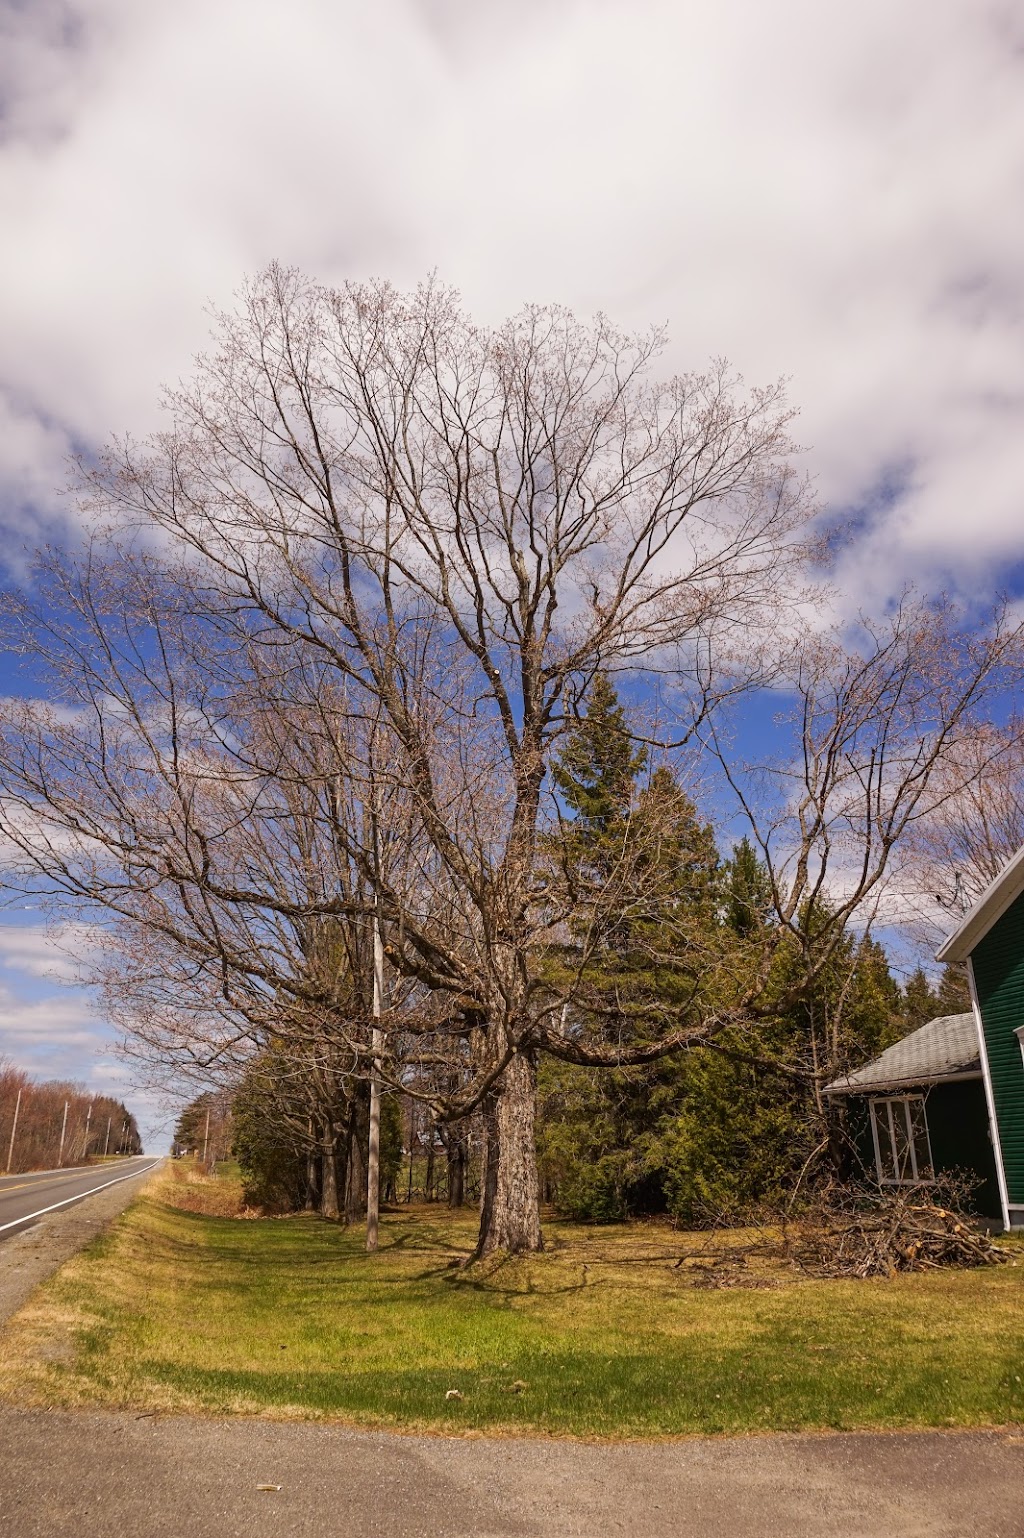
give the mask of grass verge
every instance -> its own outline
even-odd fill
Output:
[[[371,1426],[454,1432],[511,1431],[594,1437],[654,1437],[696,1433],[1002,1424],[1024,1420],[1024,1246],[1015,1266],[860,1282],[799,1280],[783,1272],[754,1276],[750,1287],[711,1291],[694,1285],[695,1263],[674,1264],[703,1241],[654,1226],[592,1229],[552,1222],[545,1255],[462,1269],[474,1237],[474,1218],[425,1208],[384,1217],[380,1253],[366,1256],[361,1236],[311,1218],[241,1221],[235,1181],[187,1182],[172,1169],[109,1232],[66,1266],[11,1323],[0,1351],[0,1396],[23,1403],[335,1419]]]

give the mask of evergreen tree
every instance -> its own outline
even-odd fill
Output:
[[[907,1034],[944,1012],[940,1007],[939,1001],[922,968],[918,967],[911,975],[904,987],[902,1004],[903,1034]]]
[[[601,1221],[663,1210],[689,1225],[735,1217],[787,1198],[805,1165],[828,1146],[833,1162],[843,1163],[845,1144],[818,1092],[822,1083],[869,1060],[902,1034],[902,998],[883,947],[874,938],[849,936],[798,1006],[760,1023],[721,1031],[713,1042],[643,1068],[598,1072],[550,1063],[542,1074],[540,1148],[550,1197],[569,1216]],[[660,989],[666,1001],[685,995],[686,943],[720,946],[723,974],[741,978],[760,954],[750,922],[753,913],[768,921],[762,900],[767,878],[746,852],[727,864],[723,884],[713,862],[714,842],[678,786],[660,781],[659,806],[674,805],[677,815],[676,837],[663,840],[662,856],[674,879],[648,870],[643,886],[651,904],[647,917],[624,926],[631,950],[604,960],[600,981],[624,990],[631,981],[633,989]],[[780,951],[773,983],[781,996],[798,961],[795,941]],[[660,924],[662,965],[651,964]],[[664,956],[679,941],[675,971]],[[732,910],[729,897],[738,890],[740,899]]]
[[[712,1042],[644,1066],[598,1071],[551,1060],[541,1068],[539,1135],[541,1166],[550,1200],[566,1215],[600,1222],[665,1210],[687,1224],[715,1220],[783,1200],[808,1164],[828,1146],[836,1163],[843,1156],[821,1088],[828,1080],[864,1064],[902,1034],[905,1002],[882,947],[873,937],[848,935],[798,1003],[771,1016],[770,999],[782,999],[813,953],[824,910],[822,900],[799,917],[799,931],[778,945],[768,987],[769,1013],[759,1021],[720,1030]],[[584,975],[579,1009],[590,1007],[609,1037],[629,1041],[630,1005],[641,1004],[647,1017],[661,1007],[667,1028],[728,1008],[761,963],[772,907],[769,875],[750,840],[742,838],[723,867],[713,833],[669,770],[659,766],[642,789],[637,783],[644,755],[633,754],[624,712],[604,679],[589,712],[567,744],[556,778],[566,805],[577,814],[563,831],[559,852],[582,911],[565,959]],[[700,977],[701,996],[693,998],[693,980]]]
[[[734,848],[725,869],[725,908],[727,921],[737,934],[747,938],[768,922],[772,898],[770,881],[767,870],[748,838],[744,836]]]
[[[605,674],[597,674],[588,696],[586,713],[578,722],[553,770],[554,782],[565,803],[581,822],[593,829],[603,828],[628,812],[638,776],[646,766],[647,754],[643,747],[634,749],[624,710],[610,681]]]
[[[954,963],[945,965],[940,979],[937,997],[938,1013],[948,1015],[971,1012],[972,1004],[965,964]]]
[[[579,1014],[603,1022],[601,1030],[628,1038],[630,1013],[643,1003],[649,1016],[663,1011],[666,1028],[676,1027],[692,991],[698,955],[703,963],[721,948],[719,859],[712,828],[700,820],[695,805],[666,766],[657,767],[642,790],[636,780],[647,759],[644,752],[633,753],[622,707],[607,680],[598,680],[593,717],[588,713],[570,739],[555,772],[568,805],[581,808],[563,828],[553,855],[572,890],[575,912],[565,961],[584,981],[575,1006]]]
[[[234,1098],[232,1152],[241,1167],[246,1204],[270,1212],[289,1212],[301,1208],[309,1196],[310,1151],[300,1140],[290,1119],[267,1093],[261,1064],[257,1064],[246,1075]]]
[[[591,1011],[608,1038],[629,1041],[631,1007],[642,1002],[646,1014],[663,1009],[667,1028],[674,1028],[694,1005],[693,977],[705,974],[707,955],[720,953],[723,943],[719,859],[712,829],[700,820],[693,802],[666,767],[659,766],[642,789],[636,784],[647,754],[633,750],[624,713],[607,679],[598,679],[589,706],[556,768],[556,783],[575,817],[563,831],[558,855],[581,902],[566,963],[582,971],[584,984],[578,1008]],[[560,1209],[578,1217],[607,1220],[638,1211],[664,1210],[666,1198],[660,1125],[676,1101],[680,1062],[668,1059],[647,1066],[595,1071],[554,1061],[542,1067],[539,1140],[544,1178]]]

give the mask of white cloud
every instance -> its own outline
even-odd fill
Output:
[[[981,589],[1020,549],[1024,382],[1024,24],[1010,0],[869,1],[841,11],[806,0],[634,0],[634,4],[383,0],[372,8],[343,0],[81,1],[44,0],[13,12],[20,31],[7,50],[0,188],[9,230],[0,269],[4,517],[21,535],[33,506],[52,518],[49,495],[67,446],[96,444],[111,429],[152,427],[159,380],[176,378],[206,335],[205,301],[225,302],[243,274],[277,257],[329,279],[378,273],[409,284],[436,265],[480,316],[495,320],[527,299],[556,300],[635,324],[669,321],[672,365],[688,368],[724,352],[755,382],[786,372],[825,497],[864,516],[865,535],[843,565],[843,581],[856,596],[877,597],[909,575]]]
[[[33,1072],[32,1060],[49,1065],[46,1072],[53,1077],[52,1064],[58,1049],[64,1059],[76,1054],[74,1068],[77,1075],[85,1065],[77,1054],[97,1049],[96,1023],[87,1002],[72,994],[54,994],[30,1003],[5,990],[0,995],[0,1038],[8,1055],[28,1071]]]
[[[136,1117],[147,1151],[158,1152],[168,1147],[174,1116],[168,1097],[137,1085],[131,1065],[116,1055],[114,1033],[96,1016],[92,1001],[79,990],[65,988],[30,999],[22,989],[11,989],[0,982],[0,1059],[6,1058],[38,1081],[57,1080],[81,1084],[88,1090],[120,1098]],[[196,1091],[185,1085],[179,1087],[178,1102]]]
[[[52,927],[32,924],[0,924],[0,969],[12,970],[25,976],[74,983],[81,975],[82,963],[88,958],[94,939],[87,926],[74,924]]]

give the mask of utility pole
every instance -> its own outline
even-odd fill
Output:
[[[62,1126],[58,1158],[58,1168],[62,1167],[65,1138],[69,1105],[69,1101],[65,1101],[64,1105]]]
[[[372,787],[374,802],[371,813],[376,887],[373,923],[372,1032],[371,1048],[372,1052],[367,1170],[367,1221],[366,1250],[373,1253],[378,1249],[380,1180],[380,1085],[382,1034],[379,1024],[382,1008],[384,981],[384,954],[380,920],[380,884],[381,868],[379,834],[376,799],[376,787]]]
[[[84,1135],[82,1155],[83,1161],[88,1159],[88,1150],[90,1131],[91,1118],[93,1106],[92,1100],[90,1100],[87,1110]]]
[[[104,1157],[107,1157],[109,1146],[109,1140],[111,1127],[112,1117],[108,1117],[108,1121],[104,1149]]]
[[[381,1092],[380,1082],[382,1033],[378,1024],[382,1007],[384,955],[379,916],[375,911],[374,918],[373,940],[372,1055],[369,1125],[367,1210],[367,1233],[366,1246],[368,1253],[378,1249],[380,1179],[380,1114]]]
[[[22,1091],[19,1087],[17,1094],[16,1103],[9,1145],[6,1169],[6,1173],[10,1173],[12,1164],[14,1144],[20,1109]]]
[[[210,1109],[208,1105],[206,1116],[204,1138],[202,1160],[204,1169],[206,1165],[210,1123]]]

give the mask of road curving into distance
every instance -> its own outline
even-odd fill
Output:
[[[120,1159],[116,1162],[70,1169],[52,1170],[0,1177],[0,1242],[21,1233],[36,1220],[47,1214],[69,1206],[121,1182],[146,1174],[161,1162],[160,1158],[139,1156]]]

